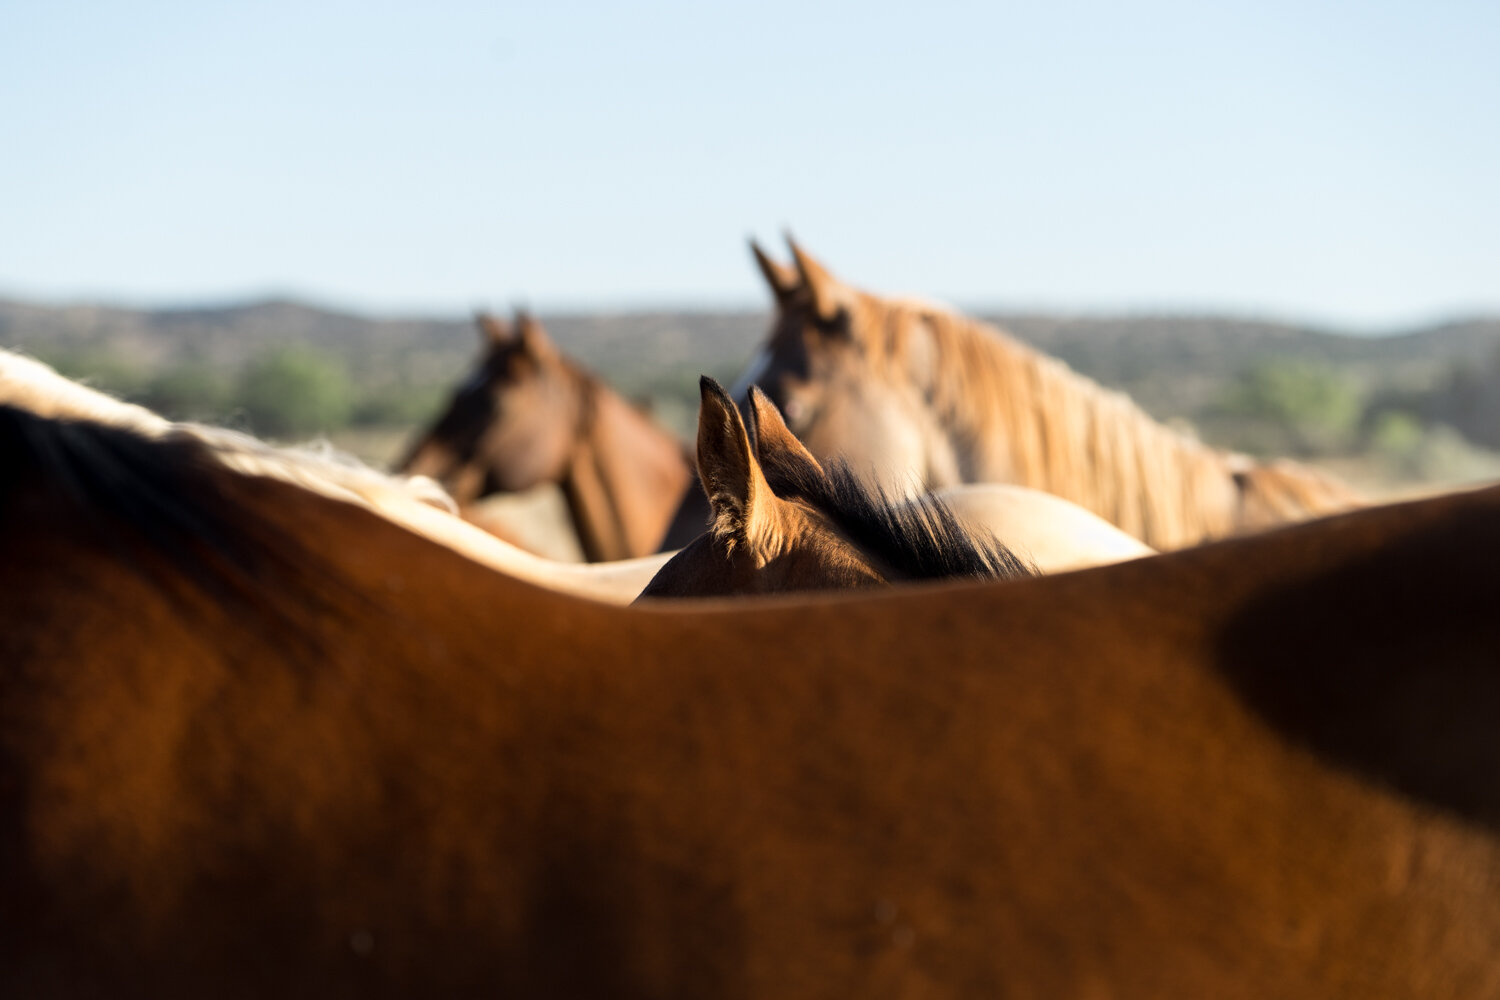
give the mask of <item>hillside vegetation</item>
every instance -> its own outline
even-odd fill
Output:
[[[1154,416],[1193,431],[1213,444],[1263,455],[1289,455],[1326,462],[1370,484],[1454,483],[1500,477],[1500,386],[1500,319],[1471,320],[1381,337],[1359,337],[1291,325],[1213,317],[992,315],[984,317],[1096,380],[1129,394]],[[380,462],[436,412],[477,356],[478,339],[470,319],[376,319],[283,300],[213,308],[144,310],[0,302],[0,345],[32,354],[79,378],[175,417],[226,423],[281,440],[324,434],[354,442],[365,458]],[[765,335],[769,316],[759,312],[642,312],[540,316],[560,346],[686,436],[693,432],[699,373],[732,382]]]

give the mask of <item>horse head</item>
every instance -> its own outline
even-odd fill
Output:
[[[482,313],[477,318],[483,352],[471,376],[455,390],[447,409],[411,449],[397,471],[430,476],[444,485],[462,506],[491,493],[525,490],[540,483],[560,480],[581,424],[584,406],[579,379],[536,319],[519,310],[512,325]]]
[[[930,489],[962,482],[953,453],[928,402],[936,365],[936,348],[920,322],[906,322],[880,300],[845,284],[789,239],[794,265],[780,265],[753,243],[751,248],[776,302],[777,311],[766,345],[741,382],[759,384],[784,416],[791,431],[820,459],[842,456],[872,484],[893,492],[914,484]]]
[[[930,496],[899,503],[860,482],[842,462],[825,467],[796,439],[767,395],[753,387],[747,404],[748,428],[730,396],[715,380],[702,377],[697,457],[701,481],[711,509],[710,529],[666,563],[640,596],[679,597],[870,587],[902,580],[953,576],[996,577],[1029,575],[1030,569],[987,533],[969,531],[945,505]]]

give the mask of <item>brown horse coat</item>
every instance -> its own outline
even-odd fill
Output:
[[[1500,615],[1500,490],[1380,508],[1179,553],[1058,577],[707,606],[621,609],[546,592],[496,574],[347,504],[220,468],[190,442],[138,440],[125,430],[61,425],[0,407],[0,995],[243,996],[1059,997],[1490,997],[1500,992]]]
[[[413,444],[397,471],[432,476],[444,485],[464,509],[489,494],[525,490],[545,482],[560,486],[585,557],[592,562],[632,558],[657,552],[692,478],[692,466],[679,441],[595,376],[561,353],[535,318],[519,313],[511,326],[483,314],[478,319],[484,352],[475,371],[454,393],[447,410]]]
[[[872,587],[903,581],[946,579],[1011,579],[1035,574],[1036,570],[983,527],[964,521],[940,499],[929,494],[896,501],[866,485],[838,463],[826,470],[788,430],[775,406],[755,387],[750,390],[745,424],[731,396],[712,377],[701,377],[697,467],[713,517],[707,532],[669,559],[640,593],[643,598],[696,597]]]

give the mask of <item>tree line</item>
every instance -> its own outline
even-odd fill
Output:
[[[74,352],[47,359],[65,374],[143,406],[174,420],[189,420],[237,427],[266,438],[288,440],[335,432],[350,427],[413,427],[430,417],[442,403],[444,387],[433,384],[367,384],[357,381],[340,358],[300,345],[273,345],[257,353],[239,368],[230,370],[193,359],[163,365],[148,373],[104,351]]]

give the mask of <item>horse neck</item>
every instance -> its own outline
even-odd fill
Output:
[[[603,384],[591,379],[585,385],[580,431],[561,486],[568,503],[587,560],[604,562],[656,553],[692,477],[681,443]]]
[[[1124,394],[1107,389],[997,329],[959,318],[944,335],[948,341],[939,352],[942,368],[932,399],[957,454],[964,480],[1011,482],[1063,496],[1158,549],[1175,548],[1232,532],[1239,526],[1242,507],[1239,487],[1227,456],[1153,420]]]

